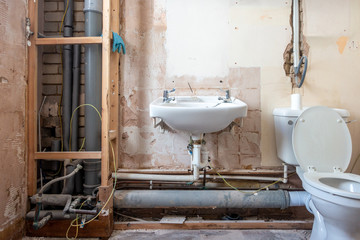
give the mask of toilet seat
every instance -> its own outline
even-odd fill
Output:
[[[347,173],[322,173],[306,172],[303,176],[306,182],[313,187],[326,192],[343,197],[351,198],[360,200],[360,176],[355,174]]]
[[[292,143],[295,157],[301,168],[304,172],[325,172],[329,173],[333,172],[344,172],[350,163],[352,149],[351,136],[345,122],[337,112],[327,107],[319,106],[311,107],[302,112],[296,121],[292,134]]]
[[[303,172],[303,178],[308,184],[317,189],[327,192],[331,194],[354,199],[360,199],[360,176],[344,172],[350,163],[352,147],[350,134],[346,124],[339,114],[332,109],[326,107],[318,106],[307,109],[298,117],[293,130],[292,137],[294,154]]]

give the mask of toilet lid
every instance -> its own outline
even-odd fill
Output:
[[[307,108],[297,119],[293,131],[292,136],[293,148],[295,156],[300,166],[304,171],[331,172],[337,171],[344,172],[350,163],[352,149],[351,136],[345,122],[337,112],[329,108],[321,106]]]

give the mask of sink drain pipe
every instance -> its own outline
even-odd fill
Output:
[[[284,190],[279,190],[261,191],[254,194],[253,192],[242,192],[231,190],[149,190],[117,190],[114,194],[114,207],[118,209],[121,208],[277,208],[284,209],[293,206],[302,206],[299,197],[304,197],[309,194],[305,192],[300,192],[300,194],[294,194]]]

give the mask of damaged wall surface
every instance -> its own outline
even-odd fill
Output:
[[[232,96],[239,98],[249,105],[248,117],[244,119],[244,127],[240,129],[226,130],[217,133],[207,134],[205,138],[214,166],[226,169],[249,169],[261,166],[280,166],[281,162],[276,154],[274,127],[272,112],[274,108],[290,106],[290,96],[293,92],[291,78],[284,72],[284,53],[292,41],[292,28],[290,24],[292,15],[292,1],[284,0],[200,0],[188,1],[174,0],[170,1],[162,0],[143,1],[139,0],[121,0],[121,34],[125,39],[128,52],[121,60],[120,113],[120,168],[188,168],[190,163],[186,148],[189,139],[185,133],[177,132],[170,129],[163,134],[153,128],[149,114],[149,103],[161,95],[164,89],[177,88],[173,96],[191,95],[188,85],[189,82],[198,95],[221,95],[219,88],[230,89]],[[359,62],[359,2],[355,0],[331,0],[323,7],[318,6],[318,1],[303,1],[301,8],[302,41],[306,42],[306,53],[309,58],[309,66],[305,83],[300,91],[303,97],[303,106],[323,105],[348,109],[354,118],[358,120],[360,112],[357,99],[359,86],[358,79],[360,68],[354,66]],[[353,165],[360,151],[360,123],[356,122],[349,125],[353,140],[353,159],[348,171],[360,173],[360,164]]]
[[[230,129],[206,135],[205,140],[215,167],[227,169],[251,169],[261,166],[260,138],[261,134],[261,84],[264,67],[272,68],[272,74],[276,74],[287,83],[282,69],[283,61],[282,54],[291,38],[291,29],[289,25],[291,6],[287,1],[248,1],[222,0],[170,1],[160,0],[144,1],[122,0],[121,34],[127,43],[127,54],[122,57],[121,68],[120,149],[120,168],[189,168],[190,162],[186,147],[190,138],[186,133],[176,132],[170,129],[163,134],[153,128],[149,113],[149,103],[161,95],[163,90],[177,88],[173,96],[191,95],[188,82],[198,95],[209,95],[222,96],[220,89],[230,89],[231,95],[247,103],[249,107],[248,116],[244,120],[244,127]],[[280,164],[275,161],[275,166]]]
[[[0,103],[0,174],[1,178],[0,191],[0,239],[8,239],[16,236],[22,229],[22,218],[24,217],[26,209],[26,172],[25,151],[26,147],[25,140],[25,115],[26,81],[26,58],[25,35],[25,19],[27,11],[26,0],[13,1],[7,0],[0,0]]]

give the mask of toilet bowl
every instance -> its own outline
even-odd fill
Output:
[[[303,187],[311,196],[308,207],[315,217],[312,231],[311,240],[360,239],[360,176],[348,173],[344,173],[350,162],[352,148],[351,137],[344,118],[348,117],[347,111],[318,106],[309,108],[303,111],[299,111],[297,116],[292,112],[285,109],[275,109],[274,114],[276,137],[277,151],[280,159],[289,164],[297,166],[297,173],[302,181]]]

